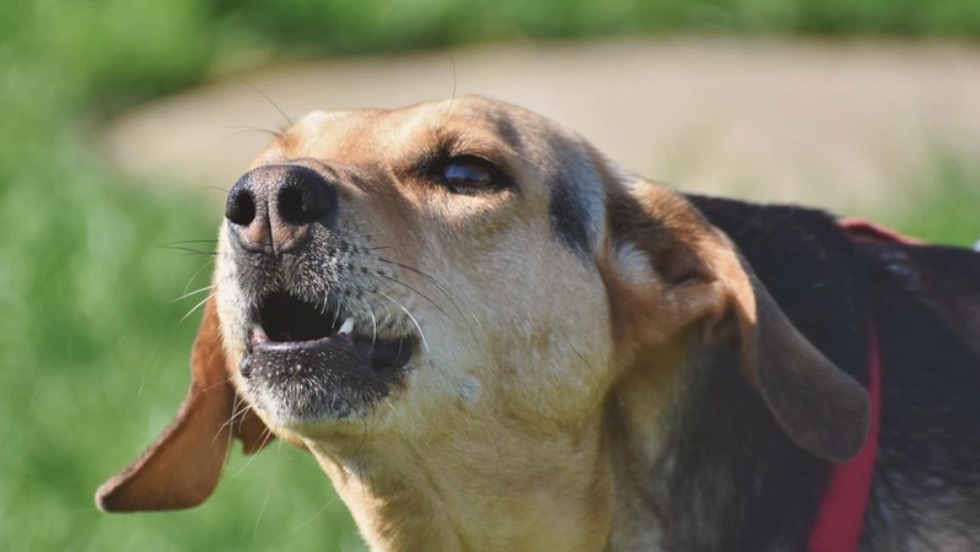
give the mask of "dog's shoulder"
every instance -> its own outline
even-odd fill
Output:
[[[813,343],[842,368],[861,379],[866,361],[867,327],[872,324],[882,332],[880,341],[884,354],[910,341],[901,335],[918,336],[913,343],[917,351],[936,362],[980,374],[980,254],[965,248],[902,243],[893,240],[854,239],[831,214],[813,209],[783,205],[760,205],[727,199],[690,195],[689,199],[712,224],[727,233],[790,318]],[[903,356],[895,361],[904,365],[910,361]]]
[[[930,413],[929,426],[919,429],[940,433],[959,427],[962,434],[950,440],[949,445],[961,451],[972,448],[980,459],[980,405],[980,312],[980,254],[960,248],[889,243],[859,244],[860,252],[870,260],[875,292],[875,312],[886,373],[902,384],[901,402],[892,409],[906,411],[907,419],[916,419],[921,412]]]
[[[980,482],[974,473],[980,458],[980,321],[980,254],[963,249],[890,243],[870,243],[857,246],[870,261],[875,288],[875,311],[880,339],[885,394],[882,415],[880,478],[891,482],[891,489],[878,488],[874,497],[879,504],[867,521],[871,530],[902,542],[919,542],[934,549],[977,549],[980,545],[980,534],[973,520],[980,514]],[[913,509],[928,516],[918,515],[916,531],[896,531],[890,518]]]
[[[887,280],[891,286],[912,295],[927,307],[931,314],[960,338],[980,359],[980,253],[963,248],[940,246],[924,246],[895,243],[867,243],[859,246],[862,253],[872,260],[877,270],[877,280]]]

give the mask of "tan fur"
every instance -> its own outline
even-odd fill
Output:
[[[366,299],[378,310],[387,309],[394,327],[418,333],[424,342],[410,362],[411,370],[396,391],[361,420],[328,420],[302,425],[283,423],[255,397],[243,393],[274,435],[312,451],[353,513],[363,535],[373,550],[603,550],[654,546],[658,520],[640,512],[634,489],[651,483],[641,467],[657,454],[663,416],[680,383],[687,347],[703,339],[726,339],[725,321],[735,317],[741,332],[745,373],[754,379],[755,292],[731,245],[674,191],[625,176],[573,133],[520,108],[479,98],[463,98],[394,110],[311,114],[290,128],[251,165],[290,163],[335,172],[341,206],[337,231],[366,251],[353,259],[368,271],[384,265],[381,256],[418,269],[396,271],[404,286],[382,281],[380,291],[411,314],[412,320],[378,296]],[[518,189],[482,196],[455,196],[420,174],[418,166],[441,149],[490,159],[513,178]],[[226,231],[221,231],[216,270],[217,306],[232,382],[240,390],[246,386],[237,370],[248,337],[244,301]],[[548,215],[553,190],[569,177],[594,194],[598,236],[589,251],[576,252],[558,243]]]

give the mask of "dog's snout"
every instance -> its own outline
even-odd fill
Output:
[[[303,166],[277,165],[257,168],[243,175],[231,190],[227,199],[225,215],[233,234],[241,246],[246,250],[277,256],[297,249],[309,241],[315,224],[331,226],[336,213],[337,195],[334,186],[325,178],[313,170]]]

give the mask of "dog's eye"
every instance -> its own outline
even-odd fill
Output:
[[[448,159],[441,167],[439,176],[448,189],[454,193],[468,195],[477,195],[494,192],[508,186],[508,180],[499,168],[484,159],[473,156],[460,156]]]

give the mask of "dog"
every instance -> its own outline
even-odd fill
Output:
[[[471,550],[874,551],[980,550],[980,255],[967,249],[910,244],[870,225],[845,225],[824,212],[791,206],[768,206],[683,194],[622,171],[576,133],[529,111],[488,98],[466,97],[397,109],[312,113],[287,129],[259,155],[229,193],[217,248],[213,297],[207,302],[192,354],[192,386],[174,422],[141,457],[98,489],[96,503],[105,511],[166,510],[196,506],[213,493],[233,437],[251,454],[275,437],[309,451],[329,476],[372,550]]]

